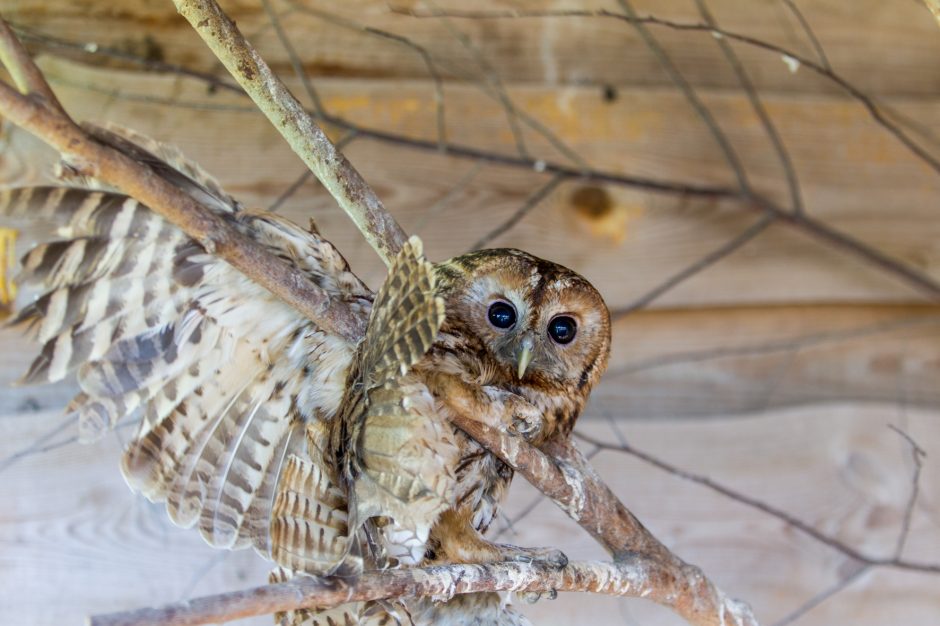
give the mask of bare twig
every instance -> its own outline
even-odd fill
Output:
[[[926,456],[925,450],[918,445],[911,436],[896,426],[889,424],[888,427],[904,439],[910,447],[914,468],[911,479],[911,490],[905,507],[895,551],[895,558],[901,558],[909,533],[914,509],[919,493],[920,479],[923,463],[922,459]]]
[[[296,577],[290,581],[240,591],[194,599],[167,606],[92,617],[88,626],[193,626],[305,607],[329,607],[352,602],[407,596],[428,596],[445,597],[466,593],[509,590],[519,592],[580,591],[620,596],[643,597],[664,604],[679,604],[682,600],[668,595],[674,587],[701,584],[701,580],[670,580],[670,584],[658,585],[673,574],[656,563],[639,559],[632,563],[574,562],[560,570],[536,563],[498,563],[486,565],[447,565],[424,568],[389,570],[365,573],[356,580],[347,584],[335,579],[323,580],[311,577]],[[712,618],[696,622],[710,625],[745,626],[757,623],[746,606],[723,598],[715,598],[722,612],[704,604],[682,608],[688,613],[696,616],[712,610]]]
[[[270,0],[261,0],[263,7],[276,34],[287,54],[294,72],[301,83],[309,99],[317,117],[325,118],[325,109],[320,98],[290,40],[284,31],[277,13],[272,6]]]
[[[734,252],[766,230],[775,220],[775,216],[766,214],[753,224],[718,248],[710,252],[676,274],[670,277],[625,307],[611,312],[611,319],[615,322],[632,313],[645,307],[665,293],[686,280],[711,266]]]
[[[800,606],[772,625],[773,626],[788,626],[835,595],[843,591],[872,567],[871,565],[857,563],[855,569],[847,575],[841,578],[834,584],[813,596]]]
[[[403,230],[386,210],[379,199],[344,156],[338,152],[321,129],[295,98],[273,73],[257,52],[242,36],[235,25],[213,0],[173,0],[178,10],[190,23],[238,82],[339,203],[383,260],[389,264],[403,244],[406,238]]]
[[[816,53],[822,66],[831,71],[831,66],[826,54],[812,27],[796,4],[795,0],[782,0],[799,22]]]
[[[745,170],[729,140],[709,110],[701,100],[692,86],[685,78],[655,38],[649,31],[643,21],[639,20],[629,0],[618,0],[619,4],[626,14],[629,20],[669,77],[686,98],[689,103],[708,128],[714,139],[719,146],[736,177],[740,191],[746,197],[750,196],[750,187]]]
[[[470,250],[480,250],[510,230],[517,224],[533,209],[552,193],[567,177],[557,173],[555,176],[529,196],[522,205],[505,220],[471,246]]]
[[[452,188],[447,191],[444,195],[422,213],[420,217],[414,225],[412,231],[416,234],[420,233],[424,226],[426,225],[453,202],[457,197],[461,193],[470,185],[483,168],[483,162],[476,162],[457,182]]]
[[[834,537],[827,535],[789,513],[746,494],[738,492],[707,477],[684,470],[626,443],[611,444],[581,433],[575,433],[579,439],[607,450],[626,453],[679,478],[704,486],[735,501],[777,518],[817,541],[856,561],[873,566],[894,568],[929,573],[940,574],[940,563],[924,563],[907,560],[896,557],[876,557],[868,555]]]
[[[908,328],[924,326],[934,326],[940,324],[940,314],[908,316],[859,326],[844,330],[809,334],[780,340],[756,344],[680,352],[634,362],[608,370],[606,378],[637,373],[661,367],[679,364],[701,362],[713,359],[758,355],[799,350],[803,348],[875,335]],[[617,315],[618,311],[611,314]]]
[[[730,44],[722,38],[717,38],[716,41],[736,75],[750,102],[752,107],[770,139],[783,167],[789,190],[793,212],[802,213],[804,209],[798,180],[794,167],[784,143],[761,100],[756,89],[739,58]],[[705,0],[696,0],[699,11],[706,23],[714,28],[717,24],[707,6]]]

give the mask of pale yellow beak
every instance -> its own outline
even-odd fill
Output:
[[[533,357],[532,346],[532,342],[531,338],[526,337],[522,342],[518,357],[518,361],[517,378],[521,380]]]

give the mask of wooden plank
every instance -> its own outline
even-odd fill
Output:
[[[592,397],[589,414],[634,419],[682,416],[715,417],[756,414],[770,408],[850,401],[894,403],[939,408],[940,402],[936,381],[940,375],[940,309],[933,307],[846,307],[822,306],[814,307],[734,308],[640,312],[622,319],[615,326],[610,368]]]
[[[940,222],[935,217],[940,178],[873,123],[861,106],[836,98],[781,96],[766,99],[793,156],[810,213],[933,276],[940,276]],[[519,247],[571,266],[598,284],[613,309],[625,306],[747,228],[757,216],[736,203],[652,194],[610,185],[599,190],[607,199],[600,213],[580,210],[573,199],[586,186],[574,180],[562,186],[506,236],[491,245]],[[78,118],[109,119],[179,145],[248,204],[267,206],[305,170],[261,116],[232,94],[207,94],[203,85],[176,78],[94,70],[70,64],[45,64],[60,93]],[[513,91],[516,100],[595,166],[626,173],[707,184],[728,184],[733,179],[709,134],[680,97],[670,91],[644,90],[624,92],[616,103],[606,103],[591,89],[554,90],[531,87]],[[349,155],[408,231],[418,228],[435,260],[459,254],[504,221],[547,177],[537,173],[489,165],[433,215],[428,214],[475,166],[472,162],[361,140],[347,149]],[[918,301],[920,296],[891,277],[783,226],[775,226],[734,255],[662,297],[654,306],[677,307],[777,303]],[[328,108],[356,122],[413,137],[434,139],[435,119],[431,84],[341,80],[321,83]],[[785,180],[773,151],[742,96],[727,91],[703,94],[727,129],[757,190],[786,203]],[[512,154],[513,139],[499,106],[469,86],[447,90],[448,134],[455,141]],[[304,223],[311,214],[369,283],[377,285],[385,270],[320,186],[310,183],[283,207],[284,213]],[[34,163],[32,143],[20,137],[7,149],[10,169],[0,171],[1,180],[16,183],[33,175],[15,164]],[[940,130],[940,109],[933,100],[891,100],[930,128]],[[532,154],[556,159],[558,154],[530,133]]]
[[[592,416],[632,420],[686,417],[713,419],[758,413],[766,409],[835,402],[898,403],[940,410],[940,391],[935,383],[940,375],[940,309],[932,307],[856,306],[850,307],[818,306],[812,307],[732,308],[696,310],[659,310],[634,314],[615,324],[610,368],[594,393],[586,413]],[[24,373],[39,347],[8,328],[0,331],[0,416],[43,410],[61,410],[78,390],[73,380],[46,386],[9,387]]]
[[[460,20],[454,22],[505,81],[555,85],[614,85],[671,85],[658,63],[629,25],[612,19],[570,19]],[[432,53],[445,77],[463,80],[480,78],[482,72],[472,53],[462,46],[445,22],[391,14],[386,2],[327,3],[305,0],[295,3],[278,3],[287,31],[313,76],[428,78],[426,63],[414,49],[388,39],[368,36],[303,12],[302,7],[312,7],[364,25],[403,35]],[[880,95],[934,95],[940,86],[935,60],[940,54],[940,48],[931,14],[915,2],[804,0],[797,3],[819,39],[832,66],[864,90]],[[203,70],[218,70],[218,63],[169,4],[130,0],[118,3],[93,0],[76,3],[69,0],[24,0],[5,12],[12,21],[49,35],[116,48],[153,59],[182,63]],[[796,17],[780,2],[741,2],[737,0],[712,0],[708,5],[722,27],[770,41],[813,59],[817,55]],[[738,81],[710,35],[655,28],[654,32],[695,85],[738,89]],[[738,51],[760,90],[838,93],[838,88],[804,70],[792,76],[778,55],[738,45]],[[289,62],[258,2],[223,2],[242,30],[254,38],[267,60],[285,74],[290,74]],[[685,0],[634,1],[637,12],[690,23],[702,22],[693,3]],[[519,9],[572,8],[571,4],[538,0],[512,4]],[[474,3],[472,8],[506,10],[506,3],[494,1]],[[599,1],[576,4],[581,9],[615,9],[614,5]],[[442,8],[468,9],[465,2],[440,2]],[[423,9],[422,3],[398,2],[397,7]]]
[[[7,591],[0,606],[0,622],[42,625],[76,623],[89,613],[149,605],[254,585],[266,578],[267,564],[250,552],[218,553],[203,545],[196,532],[172,528],[161,506],[151,505],[128,491],[117,471],[120,442],[112,435],[95,445],[73,445],[23,459],[5,469],[0,494],[6,504],[0,512],[0,582]],[[876,554],[892,553],[909,487],[910,451],[884,423],[899,423],[929,451],[906,555],[925,561],[940,561],[934,508],[940,493],[940,474],[930,469],[940,438],[940,413],[911,410],[902,415],[892,406],[847,405],[810,407],[707,423],[655,421],[622,425],[631,444],[780,507],[852,545]],[[682,557],[705,568],[730,594],[749,600],[765,623],[773,623],[847,572],[847,560],[776,520],[616,453],[602,453],[592,462],[644,522]],[[806,626],[850,623],[861,626],[891,623],[929,625],[940,610],[935,577],[880,569],[867,575],[799,621]],[[643,602],[564,594],[560,599],[522,607],[537,624],[622,624],[626,615],[643,624],[682,624],[676,618]],[[500,539],[524,545],[550,545],[562,548],[572,559],[600,556],[590,539],[550,503],[541,502],[527,519]],[[0,420],[0,459],[25,446],[59,420],[55,413],[12,415]],[[511,518],[532,502],[532,490],[517,480],[506,511]],[[593,436],[617,440],[605,421],[588,421],[578,426]],[[267,625],[267,617],[246,622]]]

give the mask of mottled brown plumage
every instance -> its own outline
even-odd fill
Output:
[[[128,131],[96,129],[96,136],[147,164],[276,255],[306,272],[313,282],[368,320],[366,336],[356,346],[319,328],[138,203],[91,180],[70,180],[86,187],[39,187],[0,191],[0,214],[56,219],[62,240],[38,246],[23,258],[23,277],[47,290],[13,320],[45,344],[24,378],[28,382],[54,381],[77,369],[82,392],[70,405],[85,439],[95,438],[122,419],[140,419],[140,430],[125,453],[121,468],[129,484],[153,501],[164,501],[172,521],[184,527],[196,526],[210,545],[229,548],[251,547],[283,568],[279,577],[300,573],[353,575],[363,568],[410,566],[429,562],[476,562],[547,557],[562,561],[561,553],[494,545],[483,539],[512,477],[512,470],[450,424],[453,413],[471,415],[520,432],[536,444],[554,436],[567,436],[606,365],[610,339],[608,312],[598,292],[575,272],[516,250],[486,250],[433,265],[423,258],[420,241],[411,239],[396,259],[382,288],[375,295],[352,273],[340,253],[314,229],[307,231],[274,214],[245,210],[196,165],[186,162],[179,152]],[[525,623],[494,597],[484,596],[442,604],[419,600],[408,610],[450,623]],[[391,623],[398,608],[368,603],[280,616],[285,623]],[[486,607],[487,618],[465,616],[471,606]]]

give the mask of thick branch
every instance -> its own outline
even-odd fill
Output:
[[[318,125],[239,31],[234,23],[213,0],[174,0],[177,9],[190,23],[218,58],[295,151],[353,220],[363,235],[388,265],[406,240],[404,231],[387,211],[377,196],[346,158],[338,151]]]
[[[257,587],[241,591],[200,598],[162,607],[95,616],[89,619],[89,626],[192,626],[294,609],[298,607],[332,607],[349,602],[401,597],[427,596],[446,597],[464,593],[502,591],[535,592],[566,591],[599,593],[629,597],[643,597],[674,608],[695,623],[713,626],[746,626],[757,624],[747,606],[720,595],[708,598],[702,597],[694,605],[684,605],[674,591],[677,586],[701,587],[704,577],[678,578],[660,563],[636,558],[628,563],[575,562],[560,570],[536,563],[500,563],[485,565],[453,565],[368,572],[349,584],[333,579],[298,577],[288,582]]]
[[[39,137],[56,149],[83,174],[106,181],[124,193],[135,198],[177,226],[213,253],[308,317],[317,321],[322,327],[352,340],[358,340],[363,331],[361,320],[341,301],[331,298],[308,279],[304,273],[273,256],[259,244],[243,236],[219,216],[204,208],[193,198],[157,175],[153,170],[116,150],[94,140],[57,108],[34,96],[24,96],[5,83],[0,83],[0,113],[10,121]],[[21,73],[25,75],[39,71],[28,57],[20,55],[5,58],[15,63],[29,62],[29,67],[13,69],[10,74]],[[0,31],[0,39],[8,49],[15,49],[21,45],[7,28]]]

